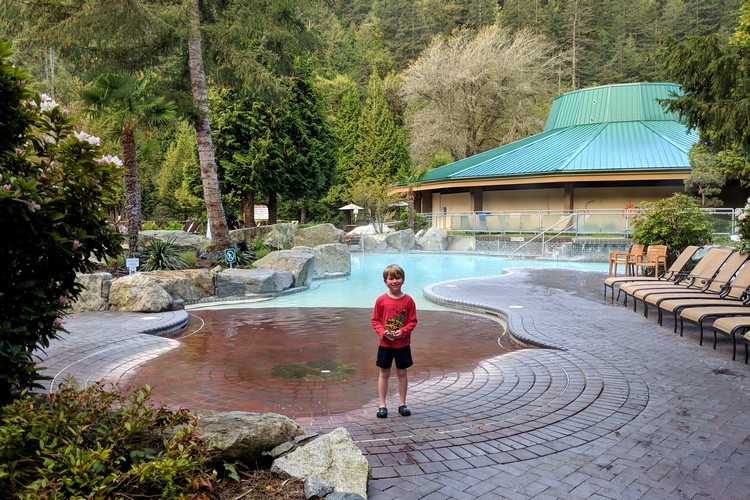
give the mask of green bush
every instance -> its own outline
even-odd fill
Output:
[[[185,263],[185,268],[195,268],[198,258],[197,254],[193,251],[189,250],[183,250],[178,253],[178,257]]]
[[[0,409],[0,487],[5,498],[175,498],[198,494],[213,487],[219,474],[211,469],[209,451],[196,433],[196,418],[185,410],[176,411],[150,405],[150,387],[134,388],[127,394],[115,389],[108,391],[100,384],[81,390],[73,384],[66,383],[53,395],[26,395]]]
[[[10,44],[0,41],[0,186],[0,253],[4,259],[0,272],[0,405],[17,396],[24,388],[39,387],[38,381],[44,378],[36,366],[32,352],[44,348],[62,332],[62,319],[68,304],[80,294],[80,285],[76,284],[76,273],[92,270],[109,257],[116,257],[121,251],[122,235],[109,229],[105,209],[108,201],[116,198],[115,188],[121,175],[121,160],[104,154],[99,145],[99,139],[81,131],[68,112],[47,96],[32,93],[26,86],[29,79],[22,69],[10,63]]]
[[[643,202],[638,207],[638,212],[632,222],[634,229],[632,236],[634,240],[645,245],[654,245],[659,244],[668,245],[669,249],[668,259],[671,264],[687,245],[703,245],[713,243],[713,225],[709,214],[701,210],[697,203],[685,194],[677,193],[671,197],[654,202]]]
[[[139,255],[141,261],[141,270],[146,271],[183,269],[188,267],[188,263],[181,257],[181,251],[175,244],[176,238],[170,238],[166,240],[162,240],[147,236],[146,241],[147,243]]]

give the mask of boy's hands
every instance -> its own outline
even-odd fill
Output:
[[[391,340],[395,340],[402,337],[402,333],[400,329],[393,332],[391,332],[387,330],[386,331],[384,335],[387,339]]]

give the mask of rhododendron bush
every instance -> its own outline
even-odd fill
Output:
[[[76,273],[93,269],[93,256],[101,260],[120,254],[121,236],[108,228],[104,200],[111,198],[116,178],[120,173],[120,159],[102,154],[98,138],[78,129],[67,111],[48,96],[35,94],[27,88],[27,76],[23,70],[9,63],[10,44],[0,42],[0,132],[0,275],[0,405],[27,388],[35,387],[42,378],[36,363],[35,350],[44,348],[63,330],[65,310],[80,292],[75,280]]]

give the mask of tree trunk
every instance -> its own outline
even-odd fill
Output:
[[[305,204],[302,204],[300,208],[299,224],[305,224],[306,222],[307,209]]]
[[[415,197],[413,189],[409,188],[407,194],[407,224],[410,229],[414,230],[415,222],[415,218],[414,199]]]
[[[255,219],[254,212],[255,198],[254,193],[251,189],[245,196],[244,201],[244,206],[245,214],[244,212],[245,227],[254,227],[258,224]]]
[[[121,142],[123,154],[123,163],[125,167],[124,176],[125,202],[125,212],[127,219],[127,226],[129,254],[132,255],[139,251],[138,236],[141,226],[141,204],[139,176],[137,168],[136,147],[134,132],[130,124],[126,122],[123,127],[121,135]]]
[[[277,196],[276,192],[272,191],[268,193],[268,224],[277,224],[277,215],[278,205]]]
[[[199,0],[189,0],[190,32],[188,47],[189,67],[193,100],[197,111],[195,122],[196,136],[205,204],[213,242],[212,249],[217,251],[229,247],[229,232],[219,188],[217,171],[214,154],[208,110],[208,100],[205,73],[203,64],[201,42]]]

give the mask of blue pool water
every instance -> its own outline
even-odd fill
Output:
[[[471,254],[445,253],[411,253],[371,254],[353,253],[351,257],[351,275],[347,277],[313,281],[309,290],[265,300],[227,303],[200,304],[200,309],[290,307],[328,307],[371,308],[377,296],[385,292],[382,275],[383,270],[388,264],[397,263],[405,270],[406,278],[403,290],[414,298],[419,309],[444,309],[423,299],[422,289],[428,285],[448,280],[499,275],[518,267],[549,268],[561,268],[592,271],[606,271],[607,263],[556,261],[511,260],[501,257]]]

